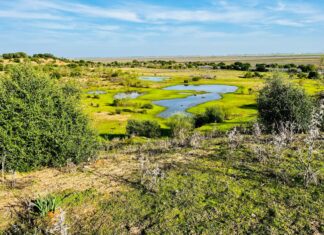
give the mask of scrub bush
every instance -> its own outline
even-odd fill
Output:
[[[304,90],[293,86],[293,85],[285,83],[280,79],[276,78],[268,81],[265,87],[261,90],[259,95],[257,99],[257,105],[259,113],[259,119],[261,123],[268,131],[279,131],[282,125],[288,123],[296,125],[299,131],[307,131],[311,118],[311,114],[313,109],[313,105],[309,97],[305,94]]]
[[[96,154],[97,138],[93,131],[88,127],[88,119],[82,113],[78,106],[79,92],[75,89],[71,89],[71,85],[60,85],[43,74],[37,72],[27,65],[21,65],[13,67],[8,76],[0,78],[0,155],[6,155],[6,170],[28,171],[45,166],[56,167],[64,165],[69,161],[77,164],[92,158]]]

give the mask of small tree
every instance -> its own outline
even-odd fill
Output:
[[[310,99],[305,93],[302,89],[295,87],[290,84],[285,83],[280,79],[276,78],[268,81],[265,87],[261,90],[257,100],[257,105],[259,113],[259,117],[260,121],[268,131],[278,131],[281,126],[286,123],[294,123],[301,132],[307,130],[310,122],[313,107],[312,103]]]
[[[5,166],[7,170],[27,171],[44,166],[60,166],[65,165],[67,161],[78,163],[88,160],[95,156],[97,143],[97,138],[93,131],[89,129],[88,120],[82,113],[78,105],[78,98],[79,94],[76,89],[71,89],[71,85],[60,85],[43,74],[38,73],[30,67],[25,65],[14,66],[9,77],[0,78],[0,155],[6,154]]]

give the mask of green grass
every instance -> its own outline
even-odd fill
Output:
[[[62,208],[66,213],[67,223],[72,234],[133,234],[136,230],[140,234],[288,234],[321,234],[324,230],[322,221],[324,217],[323,206],[323,184],[304,186],[302,177],[300,173],[300,163],[298,159],[298,154],[295,150],[296,146],[303,146],[297,135],[294,142],[286,146],[279,160],[273,156],[273,146],[267,144],[268,136],[262,136],[260,140],[246,134],[238,147],[231,150],[228,144],[228,139],[223,137],[209,139],[202,141],[198,149],[187,147],[180,147],[163,148],[156,139],[149,143],[137,144],[133,146],[128,142],[124,147],[118,146],[110,152],[106,152],[102,159],[110,159],[114,156],[125,156],[122,161],[114,163],[116,168],[123,168],[135,163],[136,168],[121,176],[116,170],[100,176],[122,184],[119,190],[100,191],[88,184],[88,190],[78,191],[73,189],[55,193],[56,198],[60,198]],[[146,169],[158,166],[164,174],[156,180],[149,173],[143,181],[137,154],[138,148],[142,150],[141,154],[147,157]],[[261,148],[268,149],[265,153],[265,162],[259,161],[257,155],[252,150],[255,140]],[[323,169],[323,163],[321,155],[316,155],[312,164],[317,169]],[[108,165],[101,165],[101,167],[91,168],[94,172],[88,172],[90,177],[103,171]],[[323,171],[319,171],[319,181],[323,180]],[[319,141],[315,146],[322,146]],[[321,147],[317,151],[322,151]]]
[[[204,125],[200,130],[208,130],[212,128],[216,128],[222,130],[226,130],[234,126],[241,125],[254,121],[257,117],[256,102],[256,97],[258,92],[262,87],[265,81],[264,79],[253,79],[239,78],[245,73],[238,71],[212,71],[190,70],[181,70],[177,71],[146,69],[124,69],[122,70],[140,75],[149,76],[166,76],[171,78],[161,82],[140,82],[148,88],[139,88],[127,87],[112,83],[104,84],[98,79],[94,81],[92,86],[86,88],[82,97],[83,108],[92,120],[93,126],[100,134],[121,135],[125,134],[126,123],[128,119],[151,120],[157,120],[161,126],[165,128],[165,119],[156,116],[166,108],[154,104],[153,109],[143,111],[147,113],[139,113],[144,110],[140,108],[144,104],[163,99],[170,99],[183,98],[195,94],[195,91],[186,91],[186,95],[181,91],[171,91],[163,90],[162,88],[175,85],[182,84],[184,80],[189,80],[192,85],[214,84],[233,85],[240,88],[234,93],[222,95],[222,99],[205,103],[191,108],[187,111],[193,113],[200,113],[204,111],[206,107],[213,106],[220,106],[226,111],[228,118],[224,123]],[[289,81],[304,88],[308,94],[312,95],[324,89],[323,84],[319,81],[306,79],[302,80],[295,79]],[[121,92],[127,92],[130,91],[136,91],[143,94],[134,100],[129,100],[127,105],[123,107],[115,107],[111,106],[114,99],[114,95]],[[88,98],[86,92],[91,90],[102,90],[107,92],[107,94],[99,95],[99,99]],[[191,81],[193,76],[202,76],[205,75],[217,76],[213,79],[203,79],[195,82]],[[271,73],[264,73],[264,77],[272,77]],[[288,79],[288,74],[280,75]],[[116,114],[117,110],[121,110],[121,114]]]

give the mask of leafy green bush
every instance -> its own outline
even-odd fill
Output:
[[[276,78],[268,81],[266,86],[261,90],[257,100],[257,105],[259,113],[259,117],[260,121],[265,127],[269,131],[278,131],[282,124],[288,123],[295,124],[300,131],[304,131],[308,129],[308,126],[310,122],[311,114],[313,107],[312,103],[310,99],[305,93],[304,91],[299,88],[295,87],[290,84],[285,83],[280,79]]]
[[[8,170],[28,171],[34,169],[44,166],[62,166],[68,161],[75,163],[79,163],[87,160],[93,157],[96,153],[97,137],[92,130],[89,129],[88,120],[82,113],[78,106],[78,102],[79,92],[71,88],[71,84],[59,85],[45,75],[38,73],[30,67],[21,65],[13,67],[8,77],[4,77],[0,79],[0,155],[6,154],[7,158],[5,163]]]
[[[151,138],[158,137],[161,135],[161,130],[159,125],[156,121],[144,120],[145,121],[137,120],[129,120],[126,127],[126,131],[128,135],[134,135],[147,137]]]

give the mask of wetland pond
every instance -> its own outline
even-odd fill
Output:
[[[163,77],[147,76],[143,76],[138,78],[141,80],[146,81],[161,82],[169,78],[170,77]]]
[[[171,116],[176,113],[182,112],[186,112],[186,110],[190,108],[198,105],[204,103],[214,100],[218,100],[222,98],[221,94],[234,92],[239,88],[235,86],[223,85],[177,85],[175,86],[167,87],[163,90],[173,90],[186,91],[190,91],[205,92],[202,94],[198,94],[189,96],[185,98],[173,99],[168,99],[164,100],[154,101],[154,104],[168,108],[157,116],[161,117],[166,118]]]

